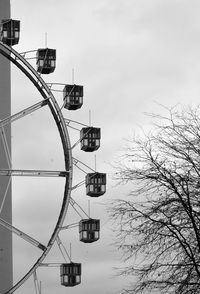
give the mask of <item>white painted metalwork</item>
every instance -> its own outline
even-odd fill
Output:
[[[0,120],[0,128],[1,128],[7,125],[8,124],[9,124],[16,120],[20,119],[25,116],[33,112],[34,111],[35,111],[46,105],[47,105],[48,101],[48,97],[47,99],[37,103],[25,109],[24,109],[17,113],[13,115],[2,120]]]
[[[40,266],[56,240],[65,218],[69,203],[72,184],[72,171],[73,167],[70,140],[65,121],[59,106],[56,101],[49,87],[42,78],[24,57],[26,54],[20,54],[10,47],[0,41],[0,54],[9,60],[19,68],[24,73],[37,89],[40,93],[44,100],[44,102],[40,102],[10,117],[0,121],[1,131],[3,126],[16,120],[34,111],[47,104],[52,114],[58,129],[60,136],[63,148],[65,164],[65,171],[51,172],[53,171],[40,171],[36,170],[32,171],[22,170],[1,170],[0,175],[9,176],[57,176],[66,177],[64,195],[62,205],[58,219],[52,234],[48,242],[47,246],[42,245],[42,244],[19,230],[8,224],[7,224],[2,220],[1,225],[5,224],[9,230],[9,228],[17,234],[17,233],[27,240],[31,240],[37,247],[41,247],[43,253],[25,275],[10,289],[4,294],[8,294],[12,293],[20,287],[29,277],[35,273],[36,269]]]
[[[0,176],[20,176],[43,177],[66,177],[69,175],[69,171],[54,171],[36,170],[12,170],[0,169]]]
[[[3,226],[17,235],[22,238],[29,243],[35,246],[44,251],[46,250],[46,246],[45,246],[38,241],[33,238],[27,234],[18,229],[7,222],[1,218],[0,219],[0,225],[2,225]]]

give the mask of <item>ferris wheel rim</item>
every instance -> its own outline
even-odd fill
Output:
[[[24,73],[37,89],[40,93],[44,99],[50,98],[48,105],[55,121],[60,135],[63,148],[65,163],[65,167],[69,173],[67,177],[66,177],[63,200],[58,218],[52,234],[45,249],[42,254],[35,263],[23,277],[14,285],[8,290],[4,294],[12,293],[24,284],[24,283],[36,270],[40,265],[47,255],[51,249],[57,238],[61,227],[65,219],[70,199],[70,196],[72,188],[72,182],[73,166],[70,140],[66,124],[63,116],[61,111],[51,90],[42,78],[26,59],[11,47],[7,46],[7,45],[0,41],[0,50],[0,54],[11,61],[14,64]],[[1,49],[2,46],[5,50]],[[14,55],[14,59],[11,55]],[[20,59],[21,63],[18,62]]]

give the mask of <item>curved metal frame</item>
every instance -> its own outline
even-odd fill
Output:
[[[38,90],[44,99],[48,99],[47,103],[56,122],[61,139],[64,153],[65,167],[68,172],[66,176],[66,180],[65,184],[64,195],[62,205],[58,219],[56,225],[52,234],[49,240],[48,245],[34,265],[30,269],[14,286],[4,293],[5,294],[13,293],[16,290],[33,274],[40,265],[45,258],[49,252],[57,237],[64,221],[67,211],[70,200],[70,196],[72,188],[72,182],[73,166],[70,140],[65,121],[58,105],[51,91],[47,85],[41,77],[33,67],[17,52],[12,48],[4,44],[0,40],[0,53],[14,64],[25,74]]]

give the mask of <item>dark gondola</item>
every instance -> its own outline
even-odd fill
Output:
[[[72,287],[77,285],[81,283],[81,263],[74,263],[73,262],[69,263],[61,264],[60,269],[61,285],[65,286],[66,287]]]
[[[106,192],[106,174],[104,173],[100,173],[97,172],[93,173],[88,173],[86,176],[85,185],[86,183],[86,194],[89,196],[94,197],[98,197],[102,195]]]
[[[73,84],[75,85],[65,85],[64,89],[63,90],[63,98],[65,103],[63,107],[69,110],[76,110],[80,108],[83,104],[83,86]]]
[[[46,49],[39,49],[37,50],[36,59],[37,71],[42,74],[49,74],[53,72],[54,72],[56,65],[56,50],[54,49],[44,48]]]
[[[95,151],[100,147],[100,143],[101,133],[100,128],[92,127],[84,127],[83,129],[82,127],[80,134],[81,150],[85,151],[86,152],[91,152]]]
[[[7,19],[3,19],[1,23],[1,31],[0,36],[1,40],[3,43],[8,45],[11,46],[18,44],[19,40],[20,30],[20,21],[18,20]]]
[[[91,218],[87,219],[82,219],[79,223],[79,231],[80,241],[81,241],[85,243],[90,243],[94,242],[98,240],[100,236],[100,220],[98,219],[94,219]]]

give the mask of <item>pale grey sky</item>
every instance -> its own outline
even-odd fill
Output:
[[[199,101],[200,87],[199,83],[200,69],[199,53],[200,49],[200,4],[198,0],[61,0],[36,0],[32,1],[22,0],[11,0],[12,18],[21,20],[21,33],[19,45],[13,47],[19,52],[45,47],[45,33],[47,32],[47,47],[57,49],[57,67],[54,73],[43,78],[48,82],[72,83],[72,67],[75,72],[75,83],[84,85],[84,107],[75,112],[64,111],[64,116],[87,124],[89,120],[89,109],[92,114],[92,124],[102,128],[102,145],[97,153],[97,169],[108,174],[107,193],[102,197],[91,201],[91,217],[100,217],[103,225],[99,242],[87,245],[78,243],[78,234],[76,229],[61,234],[67,249],[71,241],[74,261],[83,263],[82,285],[68,289],[60,286],[59,269],[49,268],[41,268],[38,272],[38,276],[42,281],[43,293],[53,294],[71,293],[76,294],[115,293],[126,280],[115,277],[114,267],[120,264],[116,249],[109,244],[113,242],[112,226],[108,223],[104,205],[107,200],[127,195],[129,188],[116,186],[112,179],[112,165],[125,144],[124,138],[130,138],[134,132],[139,132],[139,126],[149,130],[150,119],[144,116],[144,112],[161,112],[165,110],[157,104],[173,106],[179,103],[197,105]],[[60,207],[63,182],[59,179],[55,180],[25,179],[13,179],[13,200],[14,220],[18,226],[38,239],[45,241],[53,227]],[[18,168],[63,169],[62,150],[56,128],[50,114],[45,110],[41,110],[13,125],[13,164]],[[26,78],[13,67],[12,72],[12,108],[15,112],[40,100],[40,96]],[[15,265],[18,275],[25,271],[37,255],[35,249],[15,238],[15,249],[17,253]],[[78,147],[74,151],[75,157],[94,167],[94,154],[82,153]],[[88,199],[83,188],[76,190],[73,196],[87,210]],[[20,294],[34,293],[33,279],[16,292]],[[55,248],[48,258],[49,262],[61,261],[62,257]],[[78,134],[70,133],[72,142],[76,141]],[[56,95],[59,104],[62,104],[62,93]],[[68,221],[74,220],[74,216],[70,208]],[[75,173],[75,182],[79,180],[82,174]]]

